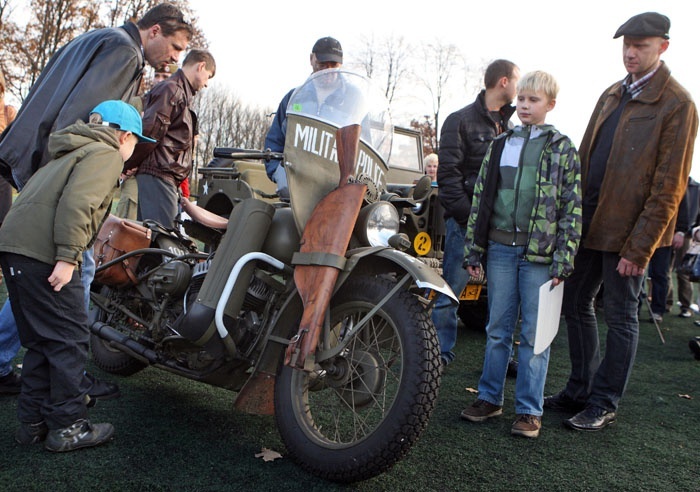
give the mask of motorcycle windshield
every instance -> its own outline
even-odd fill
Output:
[[[376,193],[386,190],[387,163],[390,155],[393,132],[388,102],[366,77],[343,69],[327,69],[312,74],[305,83],[294,91],[287,108],[287,126],[284,155],[291,204],[299,232],[303,231],[304,226],[315,206],[324,196],[339,185],[339,172],[336,143],[336,130],[355,123],[361,125],[360,145],[356,163],[354,177],[367,183],[370,189]]]
[[[344,69],[327,69],[313,73],[302,86],[298,87],[291,96],[286,114],[296,114],[309,117],[329,124],[337,128],[359,123],[362,127],[361,140],[379,154],[384,162],[389,161],[393,131],[389,109],[388,101],[376,88],[369,79],[358,74]]]

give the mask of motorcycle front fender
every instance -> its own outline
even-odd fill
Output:
[[[451,299],[453,303],[458,304],[459,300],[445,280],[432,268],[414,257],[390,247],[370,247],[366,248],[360,248],[348,251],[346,267],[340,276],[339,280],[336,285],[336,289],[349,277],[356,268],[364,262],[373,261],[373,258],[389,262],[398,266],[412,277],[414,281],[419,288],[431,289],[445,295]]]

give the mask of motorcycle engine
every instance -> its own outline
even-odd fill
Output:
[[[260,313],[264,308],[271,294],[270,287],[260,279],[254,275],[251,280],[246,293],[241,310],[244,312],[252,311]],[[192,302],[196,299],[211,265],[211,260],[199,263],[195,266],[191,276],[191,281],[184,300],[185,310],[187,310]]]
[[[164,264],[152,275],[148,278],[148,284],[158,295],[169,294],[174,297],[182,296],[188,290],[191,273],[191,267],[188,263],[179,260],[175,260]]]
[[[211,265],[211,260],[207,260],[196,264],[192,272],[190,284],[184,299],[184,311],[187,312],[190,306],[196,299],[204,281],[206,275]]]
[[[252,311],[261,312],[268,300],[270,295],[270,288],[261,280],[253,275],[245,297],[243,305],[243,310],[247,311],[252,310]]]

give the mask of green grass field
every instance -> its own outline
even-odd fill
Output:
[[[456,360],[444,374],[437,407],[426,432],[405,459],[384,475],[350,486],[336,485],[307,474],[287,458],[266,462],[254,456],[264,447],[286,454],[272,418],[244,415],[232,409],[233,393],[182,379],[151,368],[129,378],[117,378],[90,367],[98,376],[118,381],[123,395],[119,400],[101,402],[90,412],[93,422],[110,421],[117,427],[114,441],[102,447],[58,455],[48,453],[39,446],[24,447],[14,444],[16,397],[0,396],[0,490],[7,491],[277,491],[318,491],[341,490],[380,491],[536,491],[681,491],[700,490],[698,431],[700,427],[700,362],[693,360],[686,341],[700,331],[691,320],[678,318],[675,312],[666,316],[663,326],[666,345],[662,345],[653,325],[647,322],[648,314],[644,311],[637,359],[628,390],[620,405],[617,423],[599,433],[575,433],[560,424],[566,415],[549,412],[544,415],[542,434],[535,440],[512,437],[509,433],[513,418],[513,379],[508,379],[504,415],[479,425],[461,421],[458,413],[476,397],[466,390],[477,386],[483,359],[484,333],[466,329],[460,331]],[[560,390],[569,371],[566,333],[563,327],[553,345],[546,393]]]

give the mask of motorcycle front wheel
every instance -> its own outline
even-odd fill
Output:
[[[314,372],[306,372],[281,365],[275,386],[275,412],[278,428],[290,456],[306,470],[325,479],[341,482],[352,482],[367,479],[386,471],[406,454],[425,429],[436,402],[440,380],[440,353],[436,333],[424,304],[406,290],[399,290],[361,326],[357,326],[391,290],[395,282],[386,278],[364,276],[348,280],[332,299],[330,309],[330,340],[320,339],[317,354],[322,350],[327,353],[342,343],[347,344],[333,358],[317,363]]]

